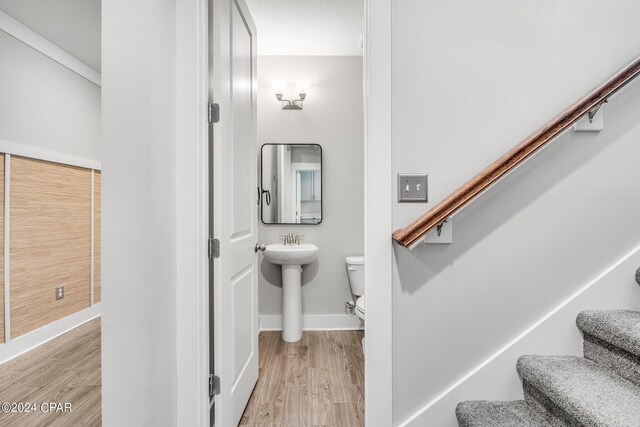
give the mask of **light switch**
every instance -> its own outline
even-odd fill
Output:
[[[427,191],[427,174],[398,174],[398,202],[428,202]]]

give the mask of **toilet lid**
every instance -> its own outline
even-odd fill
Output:
[[[356,306],[357,310],[364,314],[365,312],[365,296],[360,296],[356,301]]]
[[[346,264],[353,265],[364,265],[364,256],[350,256],[346,257]]]

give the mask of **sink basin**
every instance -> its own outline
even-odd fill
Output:
[[[319,248],[312,244],[289,245],[279,244],[268,244],[263,253],[264,257],[271,263],[279,265],[305,265],[311,263],[316,259]]]

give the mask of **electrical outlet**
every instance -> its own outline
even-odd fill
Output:
[[[55,288],[55,296],[56,300],[58,300],[64,298],[64,286],[60,286]]]
[[[427,174],[398,174],[398,202],[428,202],[427,191]]]

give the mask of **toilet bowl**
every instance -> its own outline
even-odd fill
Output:
[[[360,319],[364,320],[365,318],[365,296],[363,295],[356,300],[355,307],[355,313]]]
[[[359,300],[364,296],[365,288],[364,265],[364,256],[349,256],[345,258],[349,283],[352,295],[356,301],[355,313],[358,313],[357,302]],[[364,300],[362,300],[360,304],[362,312],[357,315],[363,319],[364,313]]]
[[[355,304],[352,302],[348,302],[349,306],[353,308],[354,314],[364,321],[365,319],[365,298],[364,294],[365,290],[364,261],[364,256],[350,256],[345,259],[346,263],[349,283],[352,295],[356,300]],[[365,338],[362,338],[362,345],[363,351],[364,353]]]

